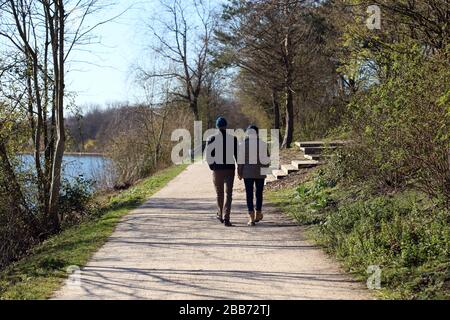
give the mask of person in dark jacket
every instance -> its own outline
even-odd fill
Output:
[[[231,217],[231,208],[233,196],[233,190],[235,177],[238,145],[237,138],[227,133],[228,124],[225,118],[219,117],[216,122],[216,126],[219,130],[218,133],[209,138],[206,147],[207,162],[213,173],[213,180],[217,196],[217,205],[218,207],[217,218],[228,227],[232,226],[230,219]]]

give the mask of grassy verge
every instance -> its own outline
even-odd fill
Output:
[[[354,274],[361,280],[366,281],[368,276],[367,271],[369,266],[379,266],[382,271],[382,290],[376,292],[381,299],[450,299],[450,215],[448,211],[436,207],[422,194],[411,191],[405,191],[389,194],[371,194],[367,185],[354,186],[343,186],[327,179],[325,175],[319,173],[313,175],[305,182],[295,187],[269,192],[269,200],[278,206],[286,213],[303,225],[308,225],[309,235],[340,261],[348,271]]]
[[[128,190],[110,198],[101,210],[102,214],[99,218],[68,229],[38,246],[25,258],[0,272],[0,300],[11,299],[16,300],[20,299],[35,300],[47,299],[51,297],[54,291],[60,287],[66,278],[66,271],[69,266],[84,266],[93,254],[103,245],[114,230],[117,224],[123,216],[140,205],[147,199],[162,188],[171,180],[182,172],[187,166],[176,166],[162,171],[140,182]]]

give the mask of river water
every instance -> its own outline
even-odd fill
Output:
[[[96,185],[100,187],[108,187],[113,180],[113,175],[109,159],[103,156],[89,155],[65,155],[63,161],[63,177],[72,182],[75,178],[81,178],[95,182]],[[23,168],[25,170],[32,170],[34,165],[34,157],[30,154],[26,154],[21,156]]]

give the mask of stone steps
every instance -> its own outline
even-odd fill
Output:
[[[274,177],[278,180],[284,179],[284,178],[288,176],[288,175],[285,171],[281,170],[274,170],[272,173]]]
[[[326,158],[327,157],[321,154],[312,154],[314,155],[305,154],[305,158],[312,161],[320,161]]]
[[[315,167],[322,163],[319,162],[321,161],[309,160],[299,160],[295,161],[292,161],[291,165],[295,167],[300,170],[301,169],[306,169]]]
[[[339,147],[300,147],[300,150],[304,152],[305,154],[310,155],[319,155],[331,150],[332,151],[337,149]]]
[[[327,142],[315,141],[309,142],[296,142],[295,145],[305,154],[305,158],[309,160],[316,161],[320,161],[325,159],[329,156],[326,154],[330,151],[334,151],[340,147],[344,146],[346,142],[340,141]]]
[[[291,174],[295,172],[297,172],[302,169],[308,169],[313,168],[321,164],[322,163],[318,161],[304,160],[291,161],[293,162],[290,164],[281,165],[281,169],[279,170],[273,170],[272,174],[267,176],[266,183],[267,184],[273,183],[273,182],[284,179],[285,178]]]
[[[288,175],[294,172],[299,171],[299,168],[291,164],[289,165],[283,165],[281,166],[281,170],[285,172]]]
[[[310,141],[308,142],[295,142],[295,145],[300,148],[322,148],[337,147],[341,147],[345,145],[345,142],[343,141],[334,141],[330,142],[316,141]]]
[[[273,175],[268,175],[265,181],[266,186],[267,185],[276,181],[278,181],[278,179]]]
[[[295,160],[290,163],[292,164],[284,164],[277,170],[273,170],[272,175],[269,175],[266,180],[266,184],[269,184],[275,181],[281,180],[293,173],[303,169],[309,169],[314,168],[324,163],[324,160],[328,159],[327,151],[331,151],[335,150],[340,147],[344,146],[346,142],[342,141],[325,142],[319,141],[311,141],[307,142],[295,142],[295,144],[304,154],[304,160]],[[299,151],[299,159],[302,155]]]

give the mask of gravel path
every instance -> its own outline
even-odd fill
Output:
[[[337,264],[319,249],[304,238],[302,229],[284,216],[271,210],[267,213],[266,220],[257,227],[246,227],[247,217],[245,213],[243,183],[236,182],[232,220],[236,227],[226,228],[215,219],[215,199],[210,170],[204,165],[192,165],[142,206],[125,217],[109,240],[92,258],[81,274],[81,286],[73,286],[73,279],[69,279],[62,289],[55,293],[54,299],[176,299],[202,300],[210,299],[371,299],[370,295],[364,286],[341,272]]]

